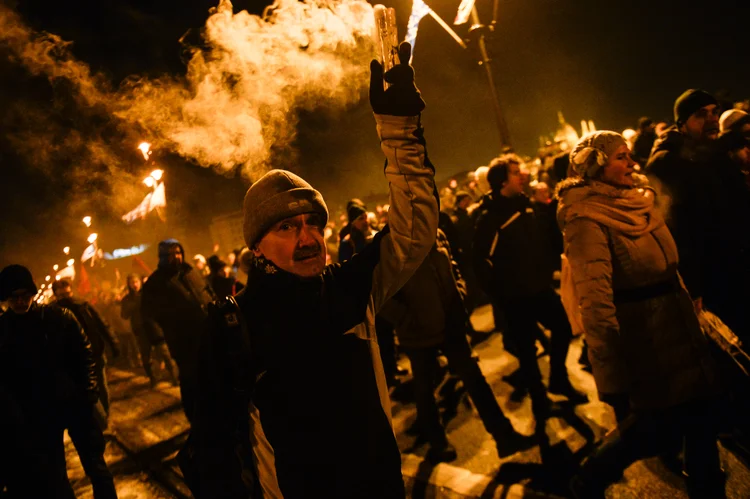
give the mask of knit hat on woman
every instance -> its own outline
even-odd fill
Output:
[[[618,133],[610,131],[598,131],[587,135],[580,139],[570,154],[570,165],[572,170],[578,177],[585,178],[594,178],[605,165],[607,165],[610,156],[616,152],[620,147],[627,144],[624,138]]]
[[[266,232],[276,223],[281,220],[298,215],[308,213],[317,213],[321,215],[323,226],[328,222],[328,210],[321,194],[302,178],[289,171],[276,169],[267,173],[249,188],[244,199],[244,213],[243,232],[245,243],[249,248],[253,248]]]

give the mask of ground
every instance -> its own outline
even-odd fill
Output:
[[[492,437],[486,433],[468,398],[455,380],[448,377],[439,390],[449,436],[458,451],[458,459],[450,464],[429,465],[423,458],[428,446],[407,432],[416,417],[414,404],[409,402],[409,378],[393,391],[393,422],[402,456],[402,468],[410,498],[475,498],[566,497],[564,469],[572,465],[614,426],[614,416],[610,408],[597,400],[593,379],[577,362],[581,347],[580,340],[574,340],[567,361],[573,384],[589,396],[589,403],[573,407],[566,406],[563,398],[554,398],[556,411],[545,427],[550,446],[545,452],[546,467],[542,469],[540,447],[499,460]],[[106,457],[115,477],[120,499],[191,497],[175,461],[176,454],[186,437],[189,426],[180,408],[179,389],[162,382],[153,391],[143,373],[112,368],[108,370],[113,401]],[[489,336],[475,347],[482,369],[502,406],[517,431],[529,435],[535,430],[528,397],[518,404],[510,399],[513,388],[503,379],[517,368],[518,361],[503,349],[501,333]],[[682,478],[656,458],[637,462],[627,469],[622,480],[608,488],[607,497],[620,499],[651,498],[687,498]],[[727,474],[727,494],[730,499],[750,498],[750,470],[740,457],[721,447],[722,464]],[[69,475],[79,498],[94,497],[71,443],[66,441]],[[472,320],[477,331],[493,331],[492,314],[487,306],[473,313]],[[545,376],[549,368],[547,356],[541,356],[539,361]],[[408,360],[402,359],[402,365],[408,368]]]

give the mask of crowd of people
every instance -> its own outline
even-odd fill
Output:
[[[107,357],[142,368],[155,388],[161,380],[178,386],[191,433],[178,459],[195,498],[298,497],[405,498],[400,456],[391,424],[389,391],[404,375],[397,361],[404,354],[410,361],[417,415],[416,429],[430,445],[425,458],[432,463],[456,460],[457,453],[440,419],[434,388],[443,374],[438,357],[445,356],[451,373],[460,378],[501,458],[541,444],[553,406],[548,393],[559,395],[571,406],[589,401],[570,381],[566,359],[573,334],[582,332],[599,399],[613,408],[618,425],[569,478],[574,497],[599,497],[631,462],[647,455],[680,455],[690,498],[726,497],[716,437],[730,418],[719,418],[717,408],[725,405],[739,419],[747,393],[702,332],[701,315],[710,309],[743,341],[750,336],[746,311],[750,265],[750,182],[750,115],[739,109],[720,110],[718,100],[702,90],[688,90],[675,101],[673,126],[643,118],[634,137],[604,130],[584,135],[573,148],[539,162],[550,166],[531,175],[525,160],[510,152],[465,178],[437,190],[420,120],[424,105],[408,64],[399,64],[384,76],[391,85],[384,91],[382,66],[373,62],[370,98],[386,163],[390,202],[371,211],[360,199],[351,199],[340,219],[331,221],[325,199],[307,181],[288,171],[274,169],[252,185],[245,195],[243,233],[246,247],[223,257],[195,255],[190,265],[185,248],[173,238],[158,244],[159,267],[148,276],[129,275],[123,289],[92,303],[75,297],[68,280],[54,282],[54,304],[35,304],[37,287],[28,268],[13,264],[0,272],[0,300],[8,305],[0,320],[0,497],[75,497],[66,475],[63,433],[67,429],[98,499],[118,496],[104,458],[109,406],[106,371]],[[506,350],[520,360],[513,382],[518,397],[529,396],[537,428],[533,435],[518,434],[501,408],[472,351],[471,312],[481,304],[490,304]],[[545,381],[537,360],[537,341],[550,357],[550,375]],[[410,47],[404,44],[399,59],[408,62]]]

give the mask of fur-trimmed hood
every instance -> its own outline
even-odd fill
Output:
[[[636,237],[652,231],[664,224],[663,219],[654,206],[654,190],[646,186],[627,189],[615,187],[601,182],[586,180],[579,178],[570,178],[558,184],[555,195],[559,202],[556,220],[563,231],[566,224],[577,218],[588,218],[620,232]]]

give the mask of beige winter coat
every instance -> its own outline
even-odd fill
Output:
[[[635,409],[665,408],[714,393],[718,388],[715,367],[688,294],[677,274],[678,255],[674,241],[662,218],[654,209],[654,193],[648,188],[620,189],[599,182],[565,181],[559,189],[558,221],[564,233],[565,252],[570,264],[596,384],[600,393],[628,393]]]

